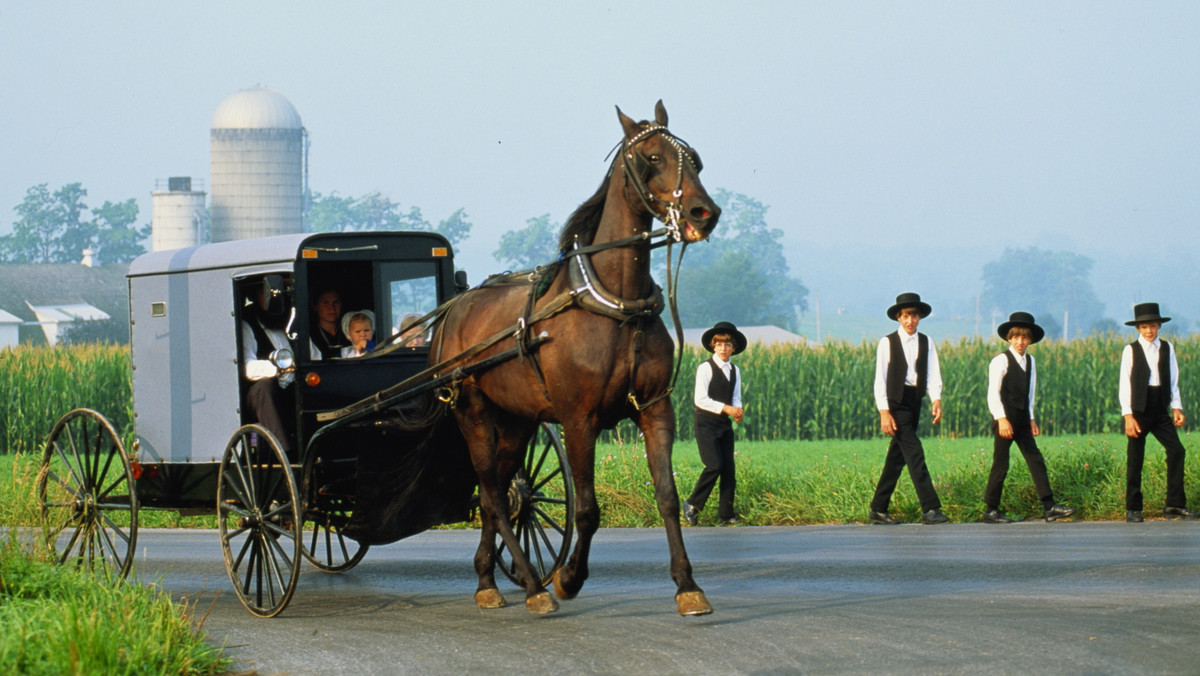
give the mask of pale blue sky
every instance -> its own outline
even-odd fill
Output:
[[[769,224],[785,231],[792,271],[833,306],[846,288],[836,271],[876,281],[870,302],[884,308],[897,293],[946,273],[960,278],[965,296],[977,292],[979,267],[1011,245],[1069,248],[1098,258],[1098,286],[1125,272],[1106,269],[1170,252],[1194,257],[1200,197],[1200,2],[378,2],[124,2],[104,3],[0,1],[0,233],[7,232],[28,186],[82,181],[92,206],[137,196],[147,223],[154,181],[178,174],[208,179],[208,122],[222,99],[257,83],[279,90],[294,104],[311,136],[311,187],[356,197],[376,190],[436,221],[463,206],[476,227],[459,260],[476,280],[500,267],[490,256],[501,234],[547,212],[559,222],[597,187],[620,132],[612,106],[644,119],[662,97],[674,131],[704,154],[706,186],[744,193],[770,206]],[[1138,296],[1159,294],[1151,275],[1107,308],[1118,319]],[[1164,279],[1161,292],[1196,307],[1200,291]],[[903,241],[894,270],[861,252]],[[912,253],[926,244],[951,253],[923,259]],[[982,256],[967,273],[957,271],[958,255]]]

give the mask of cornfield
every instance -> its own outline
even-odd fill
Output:
[[[833,343],[818,348],[752,345],[734,360],[744,372],[743,393],[747,419],[738,426],[738,438],[759,441],[843,439],[868,439],[878,437],[878,416],[872,397],[875,343]],[[127,346],[84,345],[54,348],[25,346],[0,352],[0,452],[37,452],[55,421],[72,408],[84,407],[98,409],[124,434],[129,435],[132,416],[131,365]],[[1108,335],[1070,341],[1045,341],[1030,348],[1038,364],[1037,419],[1045,434],[1086,434],[1122,431],[1117,391],[1120,351],[1133,337]],[[996,340],[964,339],[938,345],[944,383],[942,423],[932,429],[925,414],[923,434],[953,438],[990,435],[991,419],[986,405],[987,363],[1006,346]],[[679,439],[693,439],[693,391],[696,368],[709,353],[694,349],[686,350],[673,397]],[[1174,342],[1182,375],[1180,379],[1185,412],[1200,417],[1200,337],[1189,337]],[[607,437],[608,441],[636,438],[636,429],[627,421]]]

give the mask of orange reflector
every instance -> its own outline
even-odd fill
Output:
[[[434,247],[432,250],[432,256],[437,257],[444,257],[448,255],[448,248],[444,247]]]
[[[303,249],[301,252],[301,257],[305,259],[313,259],[318,257],[318,252],[314,249]]]
[[[321,381],[321,378],[319,374],[315,372],[309,372],[305,377],[305,383],[311,387],[315,387],[319,385]]]

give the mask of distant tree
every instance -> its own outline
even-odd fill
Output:
[[[144,246],[140,243],[151,236],[151,227],[148,223],[139,230],[136,226],[139,209],[134,198],[116,204],[106,200],[102,207],[92,209],[93,221],[97,235],[97,259],[101,265],[105,265],[129,262],[146,251]]]
[[[130,331],[128,321],[110,318],[105,320],[77,320],[59,324],[58,337],[58,345],[75,345],[87,343],[109,343],[121,345],[127,345],[130,341]]]
[[[310,228],[315,232],[342,232],[400,230],[411,230],[437,232],[445,236],[452,245],[456,246],[468,237],[471,227],[464,210],[460,209],[435,226],[425,220],[419,208],[414,206],[406,212],[396,203],[376,192],[359,198],[337,196],[335,192],[326,197],[314,192],[309,213]]]
[[[507,231],[501,236],[498,248],[493,254],[495,259],[512,270],[523,270],[546,264],[556,259],[558,254],[558,237],[563,225],[551,221],[549,213],[538,217],[527,219],[525,229]]]
[[[135,225],[138,213],[137,201],[132,198],[120,203],[105,202],[104,206],[91,210],[92,218],[86,221],[83,215],[89,211],[84,201],[87,191],[78,183],[70,183],[51,193],[46,183],[29,188],[22,203],[14,208],[20,218],[13,224],[13,233],[0,237],[0,261],[18,263],[68,263],[79,262],[85,249],[94,249],[101,264],[128,262],[145,251],[140,241],[150,236],[150,225],[137,229]]]
[[[1103,304],[1096,296],[1088,278],[1094,262],[1086,256],[1063,251],[1044,251],[1032,247],[1025,249],[1007,249],[999,259],[984,265],[982,276],[984,287],[982,298],[984,307],[995,309],[1003,316],[1018,310],[1032,312],[1047,329],[1047,335],[1057,337],[1062,335],[1065,320],[1068,335],[1087,334],[1102,320]],[[1051,327],[1058,331],[1052,334]]]
[[[719,224],[708,242],[689,245],[679,277],[678,301],[683,322],[690,327],[709,326],[723,319],[739,325],[774,325],[793,330],[798,324],[798,315],[808,310],[808,290],[799,279],[791,277],[782,242],[783,231],[768,227],[766,216],[768,207],[750,197],[725,190],[715,190],[713,197],[723,210]]]

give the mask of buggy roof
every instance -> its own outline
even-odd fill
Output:
[[[400,255],[409,247],[422,245],[444,247],[449,251],[449,244],[441,234],[430,232],[398,231],[344,233],[312,233],[292,234],[215,243],[174,250],[153,252],[142,255],[131,263],[127,274],[129,278],[158,274],[229,268],[289,266],[299,259],[302,248],[332,249],[341,246],[352,247],[368,245],[394,255]]]

